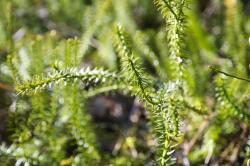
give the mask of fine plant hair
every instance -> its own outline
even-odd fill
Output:
[[[211,6],[217,6],[220,10],[212,11],[216,21],[209,16],[205,20],[197,0],[163,0],[145,1],[124,0],[86,1],[76,0],[76,5],[69,0],[53,3],[46,0],[44,4],[49,14],[45,16],[41,14],[44,9],[42,5],[35,19],[44,23],[43,28],[33,24],[31,20],[23,30],[23,22],[28,22],[21,12],[27,10],[24,16],[33,17],[34,10],[30,3],[22,4],[18,1],[8,2],[0,1],[0,34],[8,34],[0,38],[0,54],[4,53],[6,60],[0,59],[0,91],[2,81],[11,85],[9,89],[11,103],[8,109],[6,137],[0,145],[0,162],[4,165],[113,165],[157,165],[161,166],[172,165],[244,165],[250,164],[250,139],[249,135],[250,121],[250,81],[249,56],[250,48],[246,41],[250,34],[250,20],[243,24],[245,17],[240,1],[213,1]],[[117,116],[129,114],[126,118],[113,121],[109,119],[104,122],[97,122],[101,116]],[[117,96],[124,96],[130,99],[121,99],[124,103],[116,104]],[[111,135],[120,135],[114,142],[109,143]],[[103,106],[103,100],[112,111],[105,112],[107,108]],[[111,149],[106,149],[106,144],[113,144]],[[103,129],[111,123],[107,131]],[[119,134],[114,134],[113,131],[119,130]],[[96,113],[93,107],[99,107]],[[19,36],[23,32],[25,36]]]

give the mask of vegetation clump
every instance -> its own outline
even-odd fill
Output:
[[[130,165],[240,165],[250,165],[250,78],[250,47],[247,42],[250,35],[250,20],[247,16],[250,3],[245,1],[226,0],[220,1],[212,0],[208,2],[195,0],[156,0],[152,1],[140,0],[107,0],[103,1],[93,0],[75,0],[73,4],[70,0],[48,1],[11,0],[0,2],[0,95],[4,99],[0,103],[0,129],[0,162],[4,165]]]

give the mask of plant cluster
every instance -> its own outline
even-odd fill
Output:
[[[0,90],[7,91],[11,104],[2,107],[7,113],[5,122],[6,130],[0,140],[0,162],[6,165],[140,165],[225,165],[250,164],[249,132],[250,126],[250,89],[249,78],[250,48],[247,43],[250,35],[250,20],[243,11],[243,2],[232,0],[220,2],[213,0],[207,8],[213,8],[212,16],[206,18],[199,7],[200,2],[196,0],[156,0],[152,1],[138,0],[108,0],[102,1],[76,0],[74,4],[70,0],[48,1],[13,0],[9,2],[0,1],[0,53],[4,58],[0,60]],[[97,102],[99,96],[130,96],[133,103],[131,110],[135,110],[136,104],[141,106],[145,112],[146,129],[141,129],[141,120],[130,120],[121,131],[122,135],[110,152],[105,152],[100,146],[100,139],[97,135],[103,124],[98,124],[90,114],[93,100]],[[11,86],[2,86],[2,81]],[[144,139],[138,136],[142,131]],[[223,24],[219,24],[223,18]]]

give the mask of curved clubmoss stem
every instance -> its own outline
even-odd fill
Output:
[[[248,82],[250,82],[250,79],[240,77],[227,73],[216,68],[212,66],[209,66],[209,69],[216,72],[224,75],[230,77],[241,80]]]

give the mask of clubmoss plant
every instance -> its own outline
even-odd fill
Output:
[[[250,2],[233,0],[217,1],[180,0],[156,0],[152,1],[136,0],[82,0],[44,1],[31,2],[27,0],[0,1],[0,97],[2,97],[0,111],[0,131],[0,163],[4,165],[74,165],[161,165],[240,165],[249,164],[250,94],[249,74],[250,52],[247,39],[250,35],[250,22],[245,11],[243,3],[250,5]],[[6,83],[10,88],[4,89]],[[3,133],[2,128],[7,128]]]

